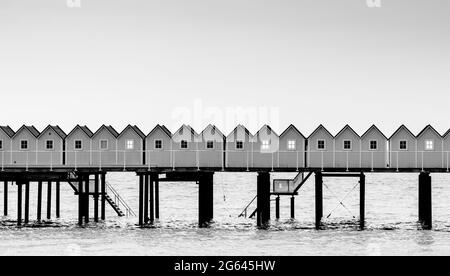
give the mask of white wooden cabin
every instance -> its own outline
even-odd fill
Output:
[[[334,138],[335,156],[335,168],[359,168],[362,166],[361,161],[361,139],[359,135],[347,124]]]
[[[308,167],[313,168],[334,168],[334,138],[332,134],[321,124],[308,138],[308,156]]]
[[[203,168],[224,168],[225,166],[224,153],[225,155],[225,137],[223,133],[215,126],[210,124],[200,133],[198,142],[199,150],[199,166]]]
[[[395,169],[408,168],[418,168],[417,155],[417,141],[415,136],[404,124],[397,129],[389,139],[390,159],[390,167]]]
[[[253,167],[252,152],[253,154],[253,135],[242,125],[238,125],[226,138],[226,164],[228,168],[246,168],[248,169]]]
[[[280,136],[279,140],[279,144],[278,161],[279,167],[284,168],[304,168],[306,165],[306,138],[294,125],[290,125]]]
[[[4,168],[11,165],[12,163],[12,157],[11,153],[12,147],[12,139],[15,134],[15,132],[8,126],[0,126],[0,168]]]
[[[49,166],[51,167],[64,165],[65,159],[65,140],[67,135],[59,126],[55,126],[49,125],[42,131],[38,137],[38,143],[37,147],[38,149],[37,158],[37,162],[39,166]]]
[[[140,166],[144,165],[145,140],[146,136],[137,126],[128,125],[119,135],[117,139],[118,141],[117,145],[118,151],[118,165],[126,167]]]
[[[174,164],[173,165],[172,159],[173,151],[172,133],[163,125],[158,125],[146,136],[146,155],[145,164],[151,168],[155,167],[158,168],[172,168]]]
[[[102,125],[94,134],[92,138],[92,165],[97,167],[118,166],[118,139],[119,133],[111,126]]]
[[[66,165],[76,167],[76,168],[81,167],[92,166],[92,142],[93,132],[86,126],[82,126],[78,125],[66,136]]]
[[[427,125],[417,136],[417,153],[418,167],[423,169],[424,168],[443,168],[445,167],[443,150],[444,146],[444,141],[442,136],[430,125]]]
[[[199,168],[199,147],[198,142],[199,136],[192,127],[187,125],[183,125],[172,135],[173,149],[173,160],[174,168]]]
[[[253,148],[252,161],[253,159],[252,167],[257,168],[279,168],[278,160],[279,142],[279,138],[278,134],[273,131],[271,127],[265,124],[253,137]]]
[[[18,130],[12,138],[12,166],[26,167],[31,166],[36,166],[39,164],[37,162],[38,158],[37,153],[38,143],[38,139],[40,132],[33,126],[26,126],[24,125]]]
[[[387,168],[389,163],[388,138],[373,124],[361,137],[361,157],[362,167],[366,169]]]

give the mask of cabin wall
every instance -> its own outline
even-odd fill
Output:
[[[111,134],[105,130],[95,136],[92,140],[92,164],[95,166],[114,166],[118,165],[118,160],[117,143],[117,139]],[[100,140],[108,140],[108,150],[100,150]]]
[[[37,159],[38,165],[47,166],[59,166],[63,165],[63,156],[64,154],[63,149],[63,145],[64,141],[58,134],[51,129],[50,129],[43,133],[40,137],[38,141],[38,148]],[[46,150],[46,140],[53,140],[53,150]]]
[[[250,142],[248,138],[243,141],[244,149],[236,149],[236,141],[233,139],[227,140],[226,145],[226,161],[227,167],[232,168],[251,168],[253,163],[252,154],[253,150],[252,149],[253,143]]]
[[[345,132],[338,136],[335,140],[335,168],[358,168],[361,166],[360,143],[360,138],[354,135],[353,133]],[[351,140],[351,149],[349,150],[344,149],[344,140]]]
[[[289,133],[280,137],[278,157],[278,163],[281,168],[301,168],[305,167],[305,150],[306,140],[298,134],[294,133]],[[296,141],[296,150],[288,150],[288,140],[292,140]]]
[[[198,143],[199,151],[199,163],[200,167],[207,168],[223,168],[224,166],[223,156],[224,152],[224,142],[222,142],[214,141],[214,149],[208,149],[206,148],[207,142],[206,143],[207,140]]]
[[[143,165],[143,154],[144,140],[137,134],[134,131],[130,130],[122,134],[118,140],[117,146],[118,150],[118,165],[131,166],[139,166]],[[128,140],[134,140],[134,149],[127,149],[126,144]]]
[[[364,137],[361,141],[361,147],[362,151],[361,154],[361,158],[362,168],[386,168],[388,163],[388,152],[387,150],[388,142],[384,136],[377,132],[371,132],[364,136]],[[378,146],[377,150],[370,150],[370,141],[377,140]]]
[[[408,134],[406,132],[402,132],[391,138],[389,142],[390,154],[390,168],[418,168],[416,160],[417,156],[416,149],[416,139],[412,137]],[[405,139],[408,143],[408,150],[400,150],[400,141]]]
[[[420,138],[417,140],[418,158],[418,166],[422,168],[442,168],[445,166],[443,158],[443,149],[442,138],[437,136],[433,131],[429,131],[422,134]],[[434,150],[426,150],[426,143],[427,139],[433,141],[434,145]]]
[[[66,138],[66,165],[75,167],[90,166],[92,165],[91,158],[91,140],[81,129],[71,134],[71,136]],[[75,148],[75,140],[82,140],[82,150],[76,150]]]
[[[11,148],[12,142],[10,137],[2,131],[0,131],[0,139],[2,142],[3,146],[0,150],[0,167],[10,166],[12,163],[11,156]]]
[[[26,131],[22,131],[22,132],[16,135],[13,140],[12,145],[12,165],[15,166],[37,166],[37,139],[30,133]],[[20,140],[28,140],[28,150],[20,150]]]
[[[328,135],[320,135],[318,134],[308,139],[308,166],[312,168],[325,168],[329,167],[330,168],[334,167],[334,139]],[[318,140],[325,140],[326,146],[325,150],[318,150],[317,147]]]
[[[164,168],[170,168],[173,166],[172,161],[172,140],[162,131],[158,129],[149,136],[146,139],[146,165],[151,167]],[[162,149],[155,149],[155,140],[162,140]]]

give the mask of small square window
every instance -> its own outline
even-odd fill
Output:
[[[378,149],[378,145],[377,141],[373,140],[369,142],[371,143],[370,144],[369,149],[372,150],[376,150]]]
[[[188,142],[186,140],[182,140],[181,143],[181,149],[188,149]]]
[[[241,150],[244,149],[244,145],[243,141],[236,141],[236,149],[237,149]]]
[[[133,150],[134,148],[134,140],[127,140],[126,143],[126,149],[129,150]]]
[[[325,140],[318,140],[317,143],[317,149],[320,150],[325,150]]]
[[[46,143],[46,149],[49,150],[53,150],[54,148],[54,141],[52,140],[47,140]]]
[[[100,149],[103,150],[107,150],[108,148],[108,140],[100,140]]]
[[[207,145],[206,143],[207,149],[214,149],[214,141],[207,141]]]
[[[288,143],[288,150],[296,150],[296,141],[294,140],[289,140]]]
[[[0,150],[3,150],[3,140],[0,140]]]
[[[400,148],[399,146],[400,150],[407,150],[407,142],[406,140],[402,140],[401,142],[400,140]]]
[[[20,143],[20,149],[23,150],[28,150],[28,140],[22,140]]]
[[[162,140],[155,140],[154,145],[155,145],[155,149],[162,149]]]
[[[349,140],[344,140],[343,149],[345,150],[349,150],[353,149],[351,147],[351,141]]]
[[[434,141],[430,140],[426,140],[428,141],[425,141],[425,150],[434,150]]]
[[[75,140],[75,147],[74,145],[75,150],[81,150],[82,148],[82,141],[80,140]]]
[[[261,150],[269,150],[270,148],[270,141],[268,140],[263,140],[261,146]]]

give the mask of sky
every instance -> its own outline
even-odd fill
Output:
[[[292,123],[307,136],[321,123],[334,134],[349,123],[360,135],[374,123],[389,137],[401,124],[406,124],[415,134],[430,123],[442,134],[450,128],[450,16],[450,2],[446,0],[381,0],[381,7],[370,7],[365,0],[71,0],[0,0],[0,125],[10,125],[16,130],[23,124],[35,125],[41,131],[47,124],[58,124],[68,133],[76,124],[87,125],[94,131],[102,124],[110,124],[120,131],[128,124],[137,124],[146,134],[157,124],[164,124],[174,131],[183,123],[192,125],[199,133],[209,123],[216,124],[226,135],[239,123],[245,124],[254,133],[264,124],[270,124],[279,134]]]

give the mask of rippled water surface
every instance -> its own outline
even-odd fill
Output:
[[[356,179],[325,179],[324,196],[324,211],[326,230],[314,231],[314,183],[310,179],[301,189],[295,205],[296,219],[290,220],[289,197],[281,197],[281,217],[279,221],[273,220],[268,230],[258,230],[253,219],[237,218],[243,208],[256,195],[256,173],[217,173],[215,177],[214,200],[214,212],[215,222],[210,229],[198,229],[197,224],[198,186],[194,183],[160,183],[160,219],[154,226],[143,229],[137,228],[137,217],[119,218],[107,205],[107,221],[82,228],[77,226],[77,199],[69,185],[61,184],[61,219],[41,224],[32,223],[19,229],[15,225],[17,199],[15,186],[9,187],[9,216],[0,220],[0,255],[191,255],[393,255],[450,255],[450,175],[433,174],[433,209],[434,231],[419,231],[417,223],[417,174],[368,174],[366,188],[366,210],[367,230],[359,232],[357,227],[359,211],[359,192]],[[107,181],[114,186],[134,210],[138,210],[137,175],[126,173],[112,173],[107,175]],[[31,185],[30,220],[36,219],[36,203],[37,185]],[[295,174],[273,174],[273,178],[294,178]],[[3,188],[1,187],[0,202],[3,207]],[[337,200],[345,197],[344,208]],[[43,205],[43,218],[46,211],[45,195]],[[46,195],[46,185],[42,194]],[[276,216],[272,207],[272,217]]]

